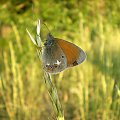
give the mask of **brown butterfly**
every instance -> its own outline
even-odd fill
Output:
[[[66,69],[66,68],[73,67],[80,64],[85,60],[86,56],[85,52],[79,47],[71,43],[64,40],[58,38],[54,38],[50,33],[48,33],[46,39],[47,39],[45,43],[44,42],[44,47],[42,53],[42,62],[43,68],[46,72],[54,74],[58,73]]]

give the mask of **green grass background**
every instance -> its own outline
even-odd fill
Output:
[[[69,69],[57,75],[53,76],[53,81],[58,91],[63,110],[64,110],[65,120],[120,120],[120,48],[120,1],[118,0],[74,0],[5,0],[7,1],[1,0],[0,3],[0,120],[55,120],[55,114],[53,110],[51,102],[44,84],[43,72],[41,67],[41,63],[37,57],[36,48],[30,40],[26,32],[26,28],[29,29],[33,36],[35,36],[36,30],[36,25],[39,18],[47,24],[50,30],[55,37],[61,38],[71,42],[81,47],[86,53],[87,57],[86,61],[79,66]],[[48,31],[46,29],[44,25],[42,25],[41,32],[43,40],[45,40],[45,36]]]

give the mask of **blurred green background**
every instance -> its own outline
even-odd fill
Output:
[[[87,56],[86,61],[79,66],[69,69],[57,75],[53,76],[53,82],[57,88],[60,99],[64,112],[65,116],[65,120],[120,120],[120,48],[120,1],[118,0],[74,0],[5,0],[7,1],[1,0],[0,3],[0,120],[42,120],[55,119],[55,115],[53,110],[49,96],[45,87],[43,76],[43,72],[41,67],[41,63],[37,57],[36,48],[30,40],[26,32],[26,27],[35,37],[36,29],[36,25],[39,18],[47,24],[50,30],[55,37],[61,38],[71,42],[79,46],[86,52]],[[43,34],[47,33],[43,31],[47,29],[42,25]]]

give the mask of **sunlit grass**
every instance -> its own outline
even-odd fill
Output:
[[[93,119],[117,119],[119,116],[118,109],[114,109],[113,112],[111,108],[113,89],[115,79],[113,74],[114,70],[112,69],[114,64],[113,57],[111,53],[117,51],[117,47],[120,45],[116,43],[116,48],[110,49],[109,44],[113,45],[114,38],[119,38],[118,30],[115,34],[111,33],[108,41],[108,35],[107,31],[99,34],[95,39],[100,39],[99,41],[91,42],[89,38],[91,32],[85,28],[84,28],[80,34],[81,41],[75,40],[74,42],[82,47],[87,53],[87,60],[81,65],[74,68],[69,69],[58,75],[58,79],[56,84],[58,89],[64,110],[65,117],[68,119],[81,119],[83,120],[92,118]],[[30,59],[23,70],[23,66],[24,61],[17,62],[17,52],[14,47],[12,42],[9,42],[9,46],[10,54],[4,51],[4,59],[3,57],[4,65],[4,71],[2,71],[1,76],[0,88],[1,90],[1,97],[4,101],[1,105],[2,110],[5,106],[6,114],[11,119],[18,119],[16,118],[23,119],[21,118],[28,119],[45,119],[44,116],[45,114],[49,114],[51,109],[51,105],[47,102],[47,106],[45,101],[48,99],[47,94],[44,92],[46,91],[43,85],[43,73],[41,73],[41,67],[36,56],[34,61],[31,59],[34,59],[35,53],[30,54]],[[117,105],[119,105],[119,99],[117,98],[112,102],[117,102]],[[110,29],[109,31],[114,31],[111,27]],[[46,113],[42,114],[44,110]],[[107,54],[110,56],[106,57],[106,55]],[[74,37],[76,38],[77,33]],[[79,38],[79,33],[77,37]],[[47,109],[49,112],[47,113]],[[2,112],[1,115],[2,117]]]
[[[66,24],[69,30],[64,29],[53,33],[56,37],[60,37],[75,44],[79,46],[86,52],[87,56],[86,61],[79,66],[65,70],[65,71],[53,77],[53,81],[57,89],[65,116],[65,120],[120,120],[120,98],[119,94],[120,84],[119,79],[120,81],[120,28],[114,27],[110,24],[105,22],[101,18],[90,25],[87,26],[81,12],[78,26],[73,29]],[[1,31],[1,40],[5,40],[4,44],[0,44],[1,48],[0,49],[1,54],[0,57],[0,95],[0,120],[8,119],[9,120],[41,120],[54,119],[55,117],[50,100],[48,96],[47,91],[44,85],[44,80],[43,73],[40,62],[37,56],[36,50],[35,48],[29,39],[25,30],[25,25],[22,30],[13,22],[9,25],[4,27],[6,28],[3,31],[4,25]],[[61,25],[59,22],[56,22],[55,24],[59,29]],[[72,22],[68,20],[69,24]],[[49,27],[53,29],[52,25]]]

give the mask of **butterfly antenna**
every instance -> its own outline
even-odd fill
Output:
[[[34,11],[34,7],[33,3],[31,8],[32,14],[32,19],[34,22],[35,15]]]
[[[46,27],[49,32],[50,34],[51,32],[47,25],[43,22],[43,23]]]

